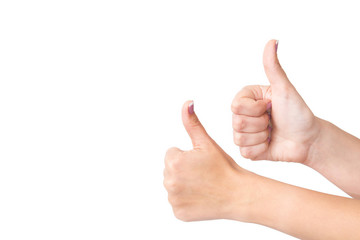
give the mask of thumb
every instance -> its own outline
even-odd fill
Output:
[[[280,43],[276,40],[270,40],[266,45],[264,50],[263,57],[263,63],[266,75],[272,87],[277,88],[287,88],[291,86],[292,86],[286,74],[282,68],[277,57],[277,53],[278,43]]]
[[[182,118],[183,124],[186,130],[192,141],[193,147],[194,149],[198,148],[205,143],[209,141],[210,138],[203,126],[196,115],[194,111],[194,102],[192,101],[188,101],[184,103],[182,110]]]

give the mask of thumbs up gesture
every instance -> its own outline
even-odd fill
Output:
[[[312,146],[320,132],[320,126],[319,119],[315,117],[295,88],[288,79],[278,60],[277,55],[278,42],[274,40],[270,40],[266,45],[264,50],[263,59],[264,68],[271,86],[263,86],[257,85],[244,87],[235,97],[232,103],[234,139],[235,144],[239,146],[242,156],[254,160],[263,160],[286,161],[305,163],[309,158]]]
[[[164,181],[164,185],[168,192],[168,198],[173,208],[174,213],[177,218],[184,221],[204,220],[226,218],[231,220],[235,203],[237,208],[241,207],[243,202],[249,202],[244,200],[249,198],[250,193],[247,189],[248,184],[251,173],[239,167],[230,156],[225,153],[207,133],[194,112],[194,105],[192,101],[187,101],[184,105],[182,111],[182,118],[184,126],[191,139],[193,145],[193,149],[189,151],[183,151],[177,148],[172,148],[167,151],[165,159]]]

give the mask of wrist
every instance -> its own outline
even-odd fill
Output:
[[[330,135],[329,131],[331,126],[329,126],[329,122],[326,121],[317,117],[316,118],[316,123],[317,133],[310,145],[309,148],[306,160],[302,163],[305,165],[311,168],[313,168],[320,163],[322,158],[320,156],[323,147],[327,138],[326,135]]]
[[[346,132],[329,122],[321,119],[320,120],[321,129],[316,140],[312,145],[309,154],[308,160],[304,162],[305,165],[317,171],[341,189],[354,198],[359,198],[359,177],[358,179],[360,152],[360,139]]]
[[[290,221],[294,214],[297,214],[297,207],[302,204],[301,197],[299,199],[299,194],[301,194],[300,188],[252,173],[249,174],[251,183],[249,191],[249,198],[245,205],[238,204],[238,206],[243,206],[236,209],[233,213],[237,215],[231,220],[234,220],[258,224],[282,231],[288,227]]]
[[[258,221],[264,216],[264,208],[266,204],[267,199],[273,194],[272,188],[274,180],[266,178],[246,170],[242,168],[242,171],[239,171],[237,175],[234,179],[234,185],[236,188],[232,195],[229,201],[229,211],[226,218],[232,220],[244,222],[257,223],[262,224]]]

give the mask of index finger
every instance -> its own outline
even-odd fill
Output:
[[[237,94],[233,100],[231,107],[231,109],[234,114],[241,115],[245,115],[253,117],[258,117],[264,114],[271,106],[271,101],[268,99],[263,99],[262,87],[258,86],[247,86],[237,93]]]

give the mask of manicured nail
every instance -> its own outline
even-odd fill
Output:
[[[280,40],[276,40],[275,48],[276,52],[277,52],[279,41]]]
[[[266,108],[266,110],[269,110],[272,106],[272,102],[268,102]]]
[[[189,114],[193,114],[194,112],[194,102],[193,101],[189,104],[188,109]]]

